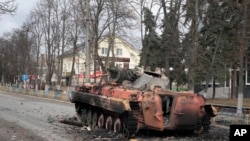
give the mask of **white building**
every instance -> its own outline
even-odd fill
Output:
[[[119,37],[116,37],[114,41],[115,66],[117,66],[123,68],[127,68],[132,69],[139,65],[140,57],[140,51],[135,48],[130,44],[123,39]],[[72,82],[78,84],[76,83],[80,84],[82,83],[86,68],[86,58],[85,49],[83,45],[80,45],[80,46],[77,51],[77,54],[75,54],[74,75]],[[63,68],[62,72],[63,72],[62,76],[65,77],[69,76],[71,71],[73,60],[73,54],[71,49],[70,51],[69,51],[62,55],[63,59]],[[109,45],[108,38],[105,38],[99,41],[98,50],[98,54],[101,58],[103,62],[103,63],[107,60],[108,48]],[[94,56],[90,55],[91,57],[90,69],[92,76],[90,77],[93,77],[94,68],[93,57]],[[97,73],[101,71],[100,66],[96,65],[96,69]],[[109,55],[110,57],[112,53],[110,51]]]

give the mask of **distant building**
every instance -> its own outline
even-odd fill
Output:
[[[138,50],[130,44],[123,39],[119,37],[116,37],[114,43],[115,62],[115,65],[122,68],[127,68],[132,69],[139,65],[140,57],[140,51]],[[108,38],[105,38],[99,42],[99,46],[98,53],[104,63],[107,59],[108,47],[109,46],[108,42]],[[111,56],[111,51],[110,54],[109,56]]]
[[[138,50],[130,44],[120,37],[116,37],[114,41],[115,66],[123,68],[127,68],[132,69],[139,65],[140,57],[140,51]],[[85,47],[82,43],[81,45],[78,45],[77,52],[75,55],[74,70],[73,78],[72,83],[77,85],[82,83],[85,76],[86,64],[86,52]],[[63,59],[63,63],[62,76],[63,78],[67,78],[70,75],[72,67],[73,59],[73,50],[69,50],[62,55]],[[103,62],[107,61],[108,48],[109,44],[108,42],[108,38],[103,38],[103,39],[99,41],[98,50],[98,54],[101,58]],[[91,77],[93,77],[94,67],[93,59],[93,55],[89,55],[91,56],[90,61],[90,65]],[[98,76],[97,77],[102,74],[102,70],[98,64],[96,64],[96,72]],[[109,56],[113,55],[112,54],[111,51]]]

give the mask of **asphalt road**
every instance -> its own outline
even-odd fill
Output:
[[[62,117],[67,118],[73,117],[75,114],[74,105],[67,102],[63,102],[25,95],[17,94],[12,94],[0,91],[0,141],[93,141],[97,140],[108,141],[122,141],[121,135],[112,133],[107,131],[103,129],[97,129],[90,131],[86,130],[86,128],[69,125],[58,122]],[[167,140],[173,141],[177,140],[188,141],[202,141],[200,140],[207,141],[213,140],[224,141],[228,140],[229,132],[229,128],[222,126],[213,125],[210,132],[208,134],[197,136],[183,136],[178,134],[172,133],[166,133],[160,135],[154,132],[150,131],[145,131],[139,132],[138,137],[134,140],[143,141],[149,141],[153,140],[158,141],[163,141]]]
[[[15,94],[5,94],[5,92],[0,92],[0,122],[2,126],[0,128],[0,136],[6,140],[16,140],[21,141],[36,140],[57,141],[64,141],[75,140],[71,136],[65,133],[65,128],[67,128],[67,125],[62,125],[61,127],[53,124],[58,124],[58,119],[60,116],[73,115],[74,113],[74,109],[72,104],[68,103],[59,102],[46,100],[39,98],[21,95]],[[24,134],[28,134],[26,137],[30,136],[30,138],[23,139]],[[6,126],[10,131],[4,131]],[[24,131],[23,128],[27,131],[24,133],[20,133]],[[10,130],[13,129],[14,131]]]

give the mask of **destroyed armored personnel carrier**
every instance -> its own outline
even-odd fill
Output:
[[[189,92],[183,92],[171,91],[166,88],[169,83],[168,79],[164,79],[160,74],[148,71],[140,72],[136,70],[113,68],[109,70],[109,83],[105,84],[84,84],[83,86],[79,86],[76,91],[73,91],[70,98],[70,102],[75,103],[75,108],[78,119],[83,123],[92,126],[96,126],[117,132],[122,132],[125,138],[129,138],[135,136],[140,129],[149,129],[156,130],[160,132],[166,130],[174,130],[176,131],[181,130],[190,131],[199,134],[209,130],[210,118],[216,116],[216,110],[211,105],[207,105],[203,96]]]

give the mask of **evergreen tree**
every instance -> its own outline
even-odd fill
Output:
[[[201,47],[200,50],[201,53],[198,59],[198,63],[203,65],[201,70],[205,76],[204,80],[211,81],[212,77],[217,78],[224,75],[217,74],[220,72],[224,72],[225,66],[226,65],[232,64],[237,61],[239,42],[238,38],[239,32],[239,26],[241,21],[241,17],[238,11],[236,2],[226,0],[222,1],[216,1],[212,0],[208,2],[207,11],[204,12],[204,18],[202,18],[202,23],[203,25],[200,31],[200,37],[199,42]]]
[[[239,40],[239,27],[241,20],[242,16],[239,12],[237,1],[223,0],[199,0],[198,10],[195,11],[195,1],[187,1],[183,8],[186,12],[184,24],[189,28],[189,32],[186,34],[182,44],[184,56],[188,66],[193,69],[195,75],[194,80],[195,85],[201,84],[202,82],[207,81],[207,83],[212,80],[212,77],[217,77],[218,81],[220,76],[224,83],[225,71],[225,65],[229,66],[230,64],[234,64],[234,62],[237,62]],[[194,42],[195,34],[195,17],[196,19],[198,14],[199,36],[198,46],[192,54],[192,49]],[[193,57],[195,57],[195,63],[192,62]],[[196,55],[194,56],[191,55],[194,53]],[[197,16],[195,12],[198,12]]]
[[[170,81],[175,80],[178,84],[185,83],[185,75],[183,63],[182,65],[181,62],[183,60],[183,56],[180,42],[180,38],[179,23],[181,15],[181,2],[183,1],[177,0],[172,0],[167,5],[165,1],[161,1],[163,9],[164,17],[162,25],[162,29],[163,31],[161,36],[162,38],[161,44],[162,42],[161,55],[161,59],[162,64],[166,71],[166,76],[170,77]],[[168,70],[173,67],[173,71]]]
[[[160,66],[161,62],[159,61],[160,59],[160,38],[157,34],[155,30],[156,26],[156,24],[154,20],[154,17],[152,13],[148,8],[144,8],[144,19],[143,23],[145,24],[145,34],[142,45],[143,45],[142,51],[141,55],[140,66],[143,66],[145,68],[149,68],[152,70],[156,69],[155,68]]]

